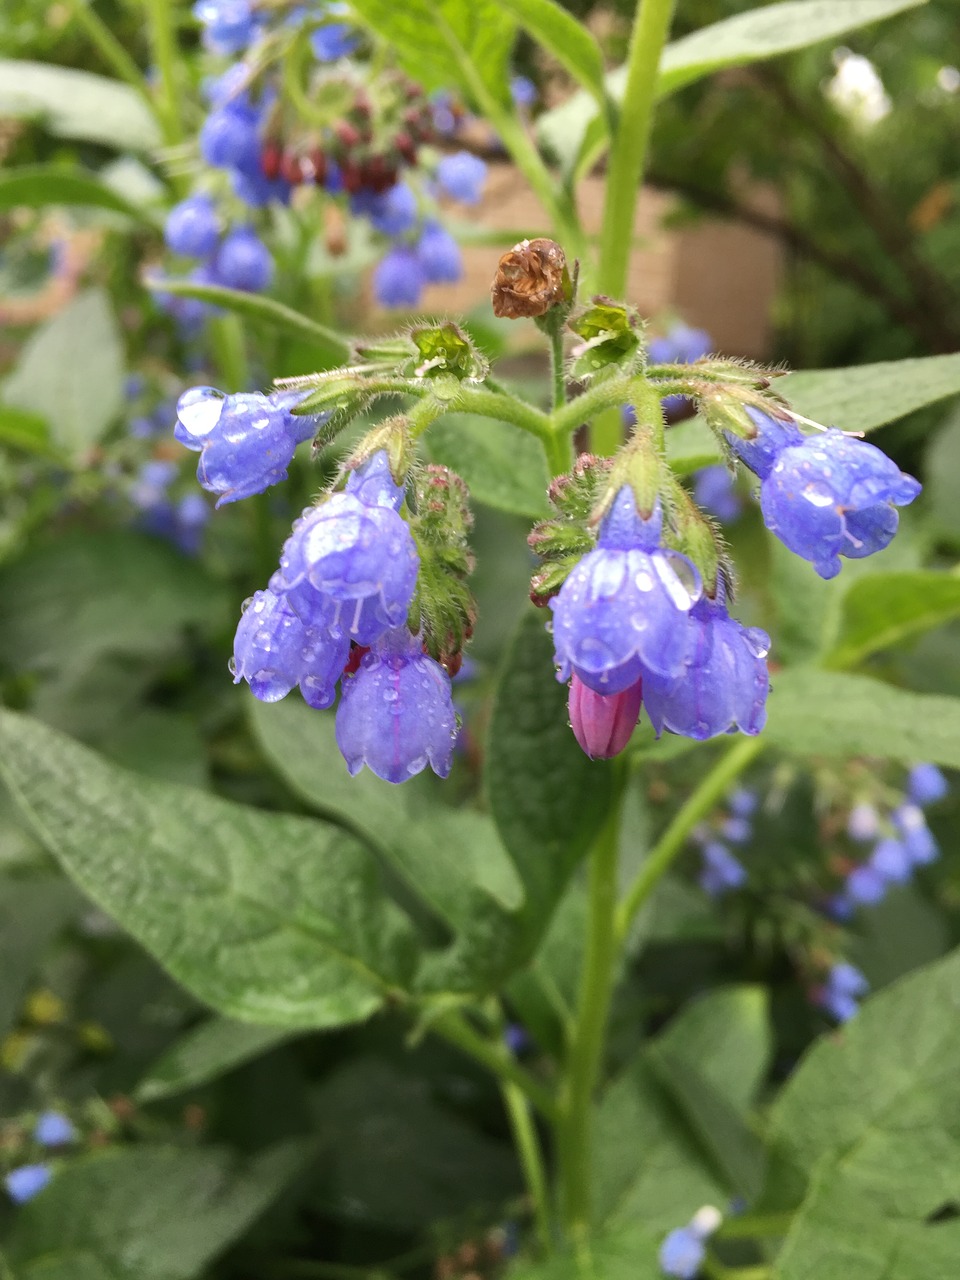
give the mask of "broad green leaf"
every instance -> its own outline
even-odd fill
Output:
[[[69,884],[57,876],[47,874],[17,877],[5,875],[0,882],[0,1039],[10,1030],[28,986],[35,975],[35,969],[48,945],[77,911],[81,901]]]
[[[17,608],[0,611],[0,660],[14,670],[37,672],[67,683],[105,654],[157,659],[177,653],[185,628],[217,629],[227,618],[226,592],[198,566],[161,541],[127,531],[94,533],[74,532],[31,546],[21,557],[0,568],[0,596],[17,602]]]
[[[418,982],[421,989],[484,990],[498,983],[525,958],[526,936],[518,911],[525,892],[488,816],[467,810],[457,812],[444,804],[434,792],[434,780],[424,775],[396,788],[366,772],[350,779],[335,743],[334,716],[316,712],[291,700],[268,706],[251,700],[250,713],[255,732],[268,759],[301,798],[317,810],[349,826],[383,856],[417,898],[456,935],[450,950],[428,954]]]
[[[583,24],[553,0],[498,0],[501,4],[533,38],[552,54],[577,82],[591,94],[602,108],[604,104],[605,94],[602,52],[596,40]]]
[[[860,755],[898,760],[908,763],[925,760],[960,769],[960,698],[911,693],[859,675],[796,668],[774,675],[768,706],[768,720],[764,735],[765,742],[791,754],[836,757]]]
[[[667,45],[661,59],[657,96],[665,96],[685,85],[723,68],[761,61],[827,41],[925,3],[927,0],[784,0],[780,3],[750,9],[703,28]]]
[[[960,394],[960,354],[954,354],[833,369],[795,372],[777,380],[776,388],[794,408],[807,417],[826,426],[835,425],[847,431],[869,432],[927,406]]]
[[[10,209],[24,206],[39,207],[54,205],[76,205],[103,208],[139,221],[144,219],[143,212],[93,175],[80,169],[68,170],[55,165],[34,165],[18,167],[0,174],[0,209]]]
[[[4,1243],[5,1255],[18,1280],[94,1278],[106,1280],[193,1280],[269,1206],[312,1153],[304,1143],[288,1141],[242,1163],[228,1149],[142,1146],[74,1157],[60,1165],[49,1187],[19,1210]]]
[[[556,680],[551,637],[546,633],[544,612],[526,611],[503,661],[487,742],[485,788],[500,835],[524,882],[527,910],[545,924],[563,893],[575,867],[596,836],[604,820],[612,794],[610,768],[605,762],[591,761],[579,747],[568,724],[567,688]]]
[[[908,973],[940,959],[951,947],[949,914],[922,892],[918,886],[908,884],[891,888],[882,901],[863,913],[857,923],[857,934],[851,941],[849,957],[864,973],[875,990],[884,987]]]
[[[0,396],[7,403],[39,415],[49,423],[51,441],[79,460],[97,442],[119,413],[123,403],[124,356],[120,331],[107,293],[98,287],[82,293],[32,335],[24,346],[16,367],[0,388]]]
[[[337,363],[345,361],[351,356],[351,345],[349,339],[280,302],[266,296],[228,288],[223,286],[198,284],[187,280],[152,277],[145,283],[154,293],[194,298],[235,313],[246,319],[272,327],[314,344],[321,358]]]
[[[658,1261],[659,1242],[649,1231],[648,1223],[633,1222],[600,1233],[591,1240],[590,1250],[593,1274],[603,1280],[663,1280]],[[507,1271],[505,1280],[582,1280],[584,1273],[582,1263],[569,1254],[539,1262],[521,1261]]]
[[[466,415],[449,415],[431,426],[424,440],[424,448],[432,460],[450,467],[464,478],[473,500],[504,511],[537,519],[550,513],[546,497],[549,478],[544,452],[540,441],[508,424]]]
[[[45,418],[35,413],[6,404],[0,403],[0,445],[8,447],[49,460],[63,461],[62,454],[50,442],[48,425]]]
[[[937,529],[954,539],[960,540],[960,402],[952,407],[944,423],[931,438],[924,461],[924,501],[926,509]]]
[[[657,92],[659,98],[724,67],[747,64],[806,48],[923,4],[927,0],[786,0],[776,4],[753,8],[705,27],[666,46],[661,59]],[[599,158],[605,148],[605,131],[592,98],[580,91],[560,106],[538,118],[538,135],[544,145],[557,156],[566,171],[585,172]],[[606,76],[607,91],[617,103],[623,98],[627,73],[625,64]]]
[[[715,464],[721,460],[721,451],[716,439],[703,419],[698,416],[668,428],[666,435],[668,456],[671,466],[677,474],[687,475],[703,467]]]
[[[823,663],[832,668],[854,667],[873,653],[917,636],[960,615],[960,578],[954,574],[918,570],[914,572],[875,574],[854,582],[843,597],[839,632]]]
[[[409,982],[415,956],[412,926],[385,896],[376,864],[366,847],[342,830],[325,823],[245,808],[201,792],[146,779],[117,767],[42,724],[11,712],[0,717],[0,772],[36,834],[86,893],[134,935],[181,984],[219,1011],[241,1020],[289,1028],[335,1026],[364,1019],[380,1007],[388,992]]]
[[[512,1151],[469,1125],[454,1110],[443,1107],[440,1092],[428,1079],[401,1072],[377,1057],[355,1057],[327,1076],[312,1096],[319,1139],[319,1175],[313,1201],[327,1213],[354,1223],[361,1229],[417,1230],[462,1214],[500,1208],[506,1199],[520,1190],[519,1172]]]
[[[879,1211],[899,1217],[924,1217],[960,1197],[960,1134],[953,1120],[960,1112],[960,1073],[955,1069],[960,1048],[960,1023],[952,1013],[960,1004],[960,952],[954,952],[943,960],[906,977],[866,1001],[858,1013],[839,1033],[822,1037],[807,1054],[778,1097],[770,1114],[771,1135],[779,1172],[766,1198],[777,1207],[790,1207],[805,1182],[833,1167],[868,1189]]]
[[[428,89],[450,89],[454,79],[470,98],[471,86],[464,81],[445,34],[446,30],[462,49],[486,87],[498,99],[504,99],[508,75],[508,66],[515,33],[514,22],[495,0],[471,0],[470,5],[457,0],[410,0],[401,6],[388,0],[352,0],[351,8],[363,23],[389,44],[403,68]]]
[[[104,734],[96,736],[96,748],[110,759],[126,768],[160,780],[201,788],[209,785],[206,747],[198,728],[184,716],[148,705],[126,714]],[[58,722],[55,727],[64,727]]]
[[[261,1027],[214,1016],[187,1032],[174,1043],[150,1069],[135,1091],[138,1100],[147,1103],[178,1094],[201,1086],[286,1041],[295,1033],[274,1027]]]
[[[54,135],[96,143],[119,150],[149,151],[162,144],[159,128],[142,98],[128,85],[88,72],[36,62],[4,59],[0,61],[0,115],[40,120]]]

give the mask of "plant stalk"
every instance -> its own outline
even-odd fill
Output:
[[[622,297],[626,287],[636,208],[651,132],[659,63],[671,21],[675,0],[639,0],[630,42],[627,64],[627,77],[617,128],[612,138],[603,217],[598,287],[600,292],[616,298]]]
[[[154,105],[144,76],[140,68],[124,47],[91,6],[83,0],[69,0],[71,16],[83,30],[105,61],[120,79],[131,85],[150,107]]]
[[[429,1030],[441,1036],[491,1071],[499,1078],[515,1085],[549,1122],[556,1123],[559,1116],[558,1107],[550,1091],[517,1063],[501,1046],[490,1041],[475,1030],[462,1014],[451,1011],[429,1022]]]
[[[176,146],[184,141],[184,133],[180,110],[180,97],[178,81],[178,49],[170,0],[144,0],[153,59],[158,72],[159,80],[155,98],[157,114],[166,146]]]
[[[550,1256],[553,1251],[553,1236],[551,1227],[549,1205],[549,1192],[540,1142],[530,1110],[529,1102],[518,1086],[508,1081],[501,1081],[501,1088],[516,1147],[533,1206],[536,1232],[540,1246],[545,1256]]]

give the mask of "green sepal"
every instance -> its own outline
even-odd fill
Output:
[[[398,370],[401,376],[421,379],[428,378],[433,379],[451,376],[461,381],[482,382],[489,372],[489,363],[465,332],[451,320],[432,325],[418,325],[410,330],[409,338],[416,352],[403,361]]]
[[[665,520],[663,537],[665,545],[682,553],[694,564],[701,576],[706,593],[711,597],[716,596],[718,577],[722,573],[728,586],[732,581],[732,573],[725,545],[718,525],[698,507],[689,492],[675,479],[664,494],[667,519]]]
[[[414,454],[414,445],[411,437],[409,419],[402,414],[383,420],[364,436],[344,463],[343,476],[359,467],[376,453],[383,451],[387,454],[392,477],[396,484],[402,486],[406,484]]]
[[[570,571],[579,559],[595,547],[595,537],[591,527],[598,509],[610,485],[612,459],[583,455],[578,459],[572,472],[555,477],[548,491],[548,498],[557,515],[534,526],[528,538],[529,546],[544,562],[534,575],[531,584],[531,599],[537,604],[543,604],[559,590]]]
[[[584,340],[575,350],[570,372],[577,380],[588,380],[612,366],[623,372],[632,372],[637,365],[641,347],[642,322],[636,310],[606,297],[596,296],[586,308],[569,320],[569,328]]]
[[[396,372],[417,353],[408,331],[372,340],[360,340],[354,343],[353,350],[356,364],[367,371]]]
[[[476,618],[476,605],[465,580],[473,570],[474,560],[467,540],[472,523],[466,486],[459,476],[440,464],[429,464],[416,474],[410,501],[414,513],[410,523],[420,556],[417,590],[408,619],[412,630],[422,631],[426,652],[453,674],[459,669],[461,649],[472,634]]]

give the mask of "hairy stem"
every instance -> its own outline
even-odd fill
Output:
[[[479,388],[461,386],[455,401],[451,403],[451,410],[459,410],[510,423],[547,442],[553,435],[550,417],[531,405],[514,397]]]
[[[518,1086],[508,1081],[502,1081],[501,1088],[517,1151],[533,1206],[537,1237],[544,1255],[549,1256],[553,1251],[553,1240],[549,1208],[549,1192],[540,1142],[527,1099]]]
[[[762,739],[750,737],[740,739],[731,745],[677,813],[643,864],[616,912],[615,923],[616,940],[621,944],[625,941],[635,917],[681,850],[694,826],[717,804],[740,774],[763,750]]]
[[[562,1211],[569,1238],[576,1249],[585,1274],[589,1275],[589,1244],[592,1168],[591,1152],[593,1097],[602,1062],[607,1024],[619,948],[613,925],[616,907],[618,850],[624,778],[622,766],[617,767],[615,799],[591,854],[589,877],[589,909],[585,957],[577,1010],[561,1104],[561,1120],[558,1128]]]
[[[517,1063],[499,1044],[491,1041],[476,1031],[463,1015],[456,1012],[448,1012],[430,1022],[429,1029],[459,1048],[469,1056],[489,1069],[499,1078],[514,1084],[548,1121],[555,1123],[559,1115],[558,1107],[550,1091]]]
[[[616,298],[622,297],[626,286],[636,207],[651,132],[659,63],[673,13],[675,0],[639,0],[627,61],[627,78],[616,130],[611,143],[603,218],[598,286],[600,292]]]

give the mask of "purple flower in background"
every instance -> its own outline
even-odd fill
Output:
[[[722,842],[717,840],[709,840],[702,848],[703,865],[699,879],[700,884],[704,891],[714,897],[741,887],[747,879],[746,869]]]
[[[310,38],[311,48],[317,61],[324,63],[333,62],[349,56],[359,47],[359,35],[345,22],[325,22],[323,26],[312,32]],[[323,7],[325,14],[337,16],[346,12],[346,6],[341,4],[331,4]]]
[[[744,787],[738,787],[729,794],[726,800],[727,806],[733,814],[739,817],[748,818],[754,814],[758,806],[758,797],[755,791]]]
[[[365,212],[374,228],[383,234],[393,237],[401,235],[410,230],[416,225],[418,211],[416,195],[406,182],[399,182],[382,194],[373,196]]]
[[[204,27],[204,42],[212,52],[226,54],[243,52],[253,40],[259,29],[251,0],[198,0],[193,9],[194,14]]]
[[[416,247],[416,255],[420,264],[424,280],[428,283],[457,282],[463,275],[462,255],[459,245],[452,235],[438,223],[426,223]]]
[[[403,246],[394,246],[376,266],[373,276],[373,289],[376,300],[383,306],[394,308],[417,306],[427,281],[424,267],[416,251]]]
[[[214,260],[214,273],[218,282],[228,287],[248,292],[261,292],[268,287],[273,275],[274,266],[271,254],[252,227],[242,226],[231,230],[224,238]]]
[[[666,336],[651,339],[648,345],[648,356],[651,363],[692,363],[708,355],[712,350],[712,340],[706,331],[681,324],[673,326]]]
[[[817,996],[817,1003],[839,1022],[846,1022],[857,1012],[860,999],[869,991],[869,983],[858,968],[846,962],[839,962],[830,969],[825,985]]]
[[[847,878],[844,895],[852,902],[858,905],[869,906],[876,905],[886,895],[886,878],[868,862],[856,867]]]
[[[936,803],[945,797],[949,790],[947,780],[939,768],[931,763],[919,763],[911,769],[908,779],[907,793],[911,801],[916,805],[923,807]]]
[[[530,108],[536,103],[538,96],[536,85],[527,76],[517,75],[510,80],[510,91],[513,102],[519,108]]]
[[[245,101],[232,101],[214,109],[203,123],[199,136],[199,145],[202,159],[213,168],[238,169],[246,173],[258,172],[260,167],[259,113]]]
[[[48,1166],[41,1164],[31,1164],[14,1169],[4,1177],[4,1185],[8,1195],[14,1203],[21,1204],[30,1200],[46,1187],[52,1176],[52,1171]]]
[[[939,855],[939,847],[928,826],[923,812],[917,805],[906,803],[895,809],[891,815],[891,819],[900,836],[908,856],[912,865],[926,865],[936,860]]]
[[[437,182],[445,194],[456,200],[466,204],[474,205],[479,203],[482,197],[487,174],[487,167],[484,161],[464,150],[451,155],[443,156],[437,164],[436,173]]]
[[[702,590],[699,574],[687,557],[660,545],[662,518],[659,504],[646,520],[637,513],[633,491],[626,485],[618,493],[601,524],[597,547],[576,565],[553,600],[553,632],[560,680],[567,681],[573,673],[597,694],[619,693],[651,674],[669,679],[682,675],[697,642],[697,628],[688,617]]]
[[[847,832],[851,839],[860,842],[864,842],[874,839],[879,831],[879,816],[877,810],[872,804],[862,802],[853,806],[849,814],[847,822]]]
[[[456,718],[452,702],[451,681],[442,667],[422,651],[422,640],[403,626],[385,633],[362,660],[355,675],[345,679],[336,718],[336,739],[352,776],[365,766],[385,781],[398,784],[422,771],[428,764],[439,777],[447,777],[451,767],[456,736]]]
[[[693,480],[694,497],[698,505],[722,523],[734,523],[743,512],[743,503],[737,491],[735,478],[724,464],[702,468],[694,473]]]
[[[891,837],[887,837],[880,840],[875,847],[869,859],[869,864],[886,882],[896,884],[904,883],[910,878],[912,870],[912,862],[908,849],[904,843]]]
[[[203,258],[213,253],[217,246],[219,238],[219,220],[212,199],[204,194],[195,194],[181,201],[173,207],[167,217],[165,225],[165,241],[171,251],[188,257]]]
[[[55,1111],[45,1111],[39,1116],[35,1125],[33,1135],[35,1140],[44,1146],[51,1147],[65,1146],[75,1141],[77,1137],[77,1133],[71,1121],[62,1113]]]
[[[694,1280],[698,1273],[706,1255],[705,1245],[701,1236],[689,1225],[671,1231],[664,1240],[659,1250],[659,1262],[661,1270],[666,1276],[675,1277],[679,1280]]]

